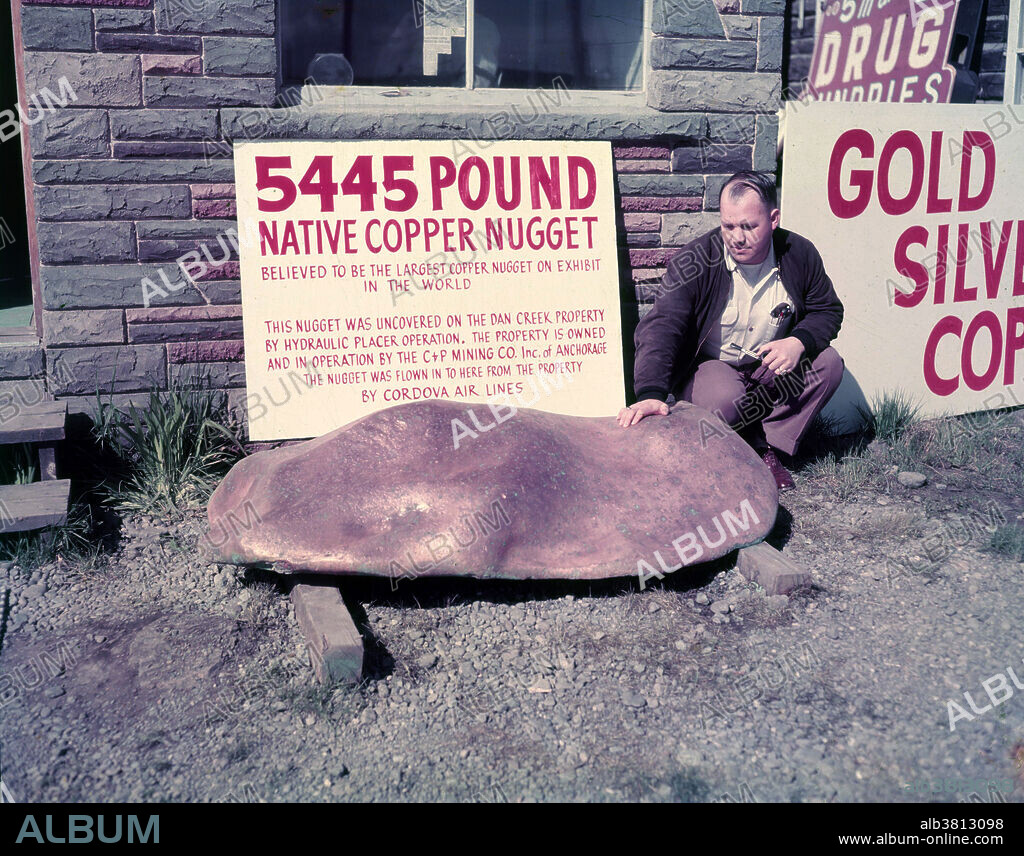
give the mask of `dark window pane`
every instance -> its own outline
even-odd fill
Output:
[[[475,0],[475,87],[500,86],[504,88],[550,87],[553,78],[561,77],[567,87],[578,89],[638,89],[642,86],[643,0],[581,0],[574,2],[559,0]]]
[[[322,85],[443,86],[465,86],[465,35],[445,37],[451,23],[457,19],[459,8],[464,9],[464,0],[440,0],[417,3],[406,0],[280,0],[280,22],[283,83],[296,85],[312,75]],[[348,65],[351,69],[351,79],[345,79]],[[461,30],[464,35],[464,11]]]
[[[296,84],[311,76],[323,85],[465,86],[465,0],[279,0],[283,83]],[[567,87],[579,89],[640,89],[642,82],[643,0],[476,0],[474,87],[517,88],[550,87],[552,79],[559,76]]]

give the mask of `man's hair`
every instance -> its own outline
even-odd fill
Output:
[[[731,199],[737,200],[750,190],[755,192],[769,211],[778,207],[776,184],[773,177],[760,172],[747,170],[735,173],[727,180],[720,190],[719,199],[719,208],[723,194],[728,190]]]

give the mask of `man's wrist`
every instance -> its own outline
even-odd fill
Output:
[[[794,330],[789,337],[799,341],[803,348],[803,353],[809,353],[814,345],[813,339],[810,334],[803,330]]]

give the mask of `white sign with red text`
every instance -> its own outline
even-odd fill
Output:
[[[788,108],[783,195],[783,226],[808,237],[817,247],[846,310],[842,329],[834,345],[846,362],[847,374],[832,409],[899,388],[913,395],[927,415],[957,414],[1024,403],[1024,220],[1021,207],[1020,168],[1024,161],[1024,128],[1006,120],[998,105],[858,104],[811,103]]]
[[[368,141],[364,142],[252,142],[235,144],[235,154],[249,430],[253,441],[318,436],[369,413],[401,403],[437,398],[475,403],[489,402],[581,416],[613,415],[624,403],[613,175],[609,142]]]

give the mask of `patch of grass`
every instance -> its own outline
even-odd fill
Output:
[[[1024,527],[1016,524],[1009,524],[998,527],[992,534],[986,550],[1011,558],[1019,562],[1024,562]]]
[[[899,389],[894,392],[887,391],[873,397],[868,409],[858,405],[857,409],[864,422],[864,429],[876,439],[891,445],[897,441],[916,420],[920,409],[919,404],[915,403],[913,397]]]
[[[938,470],[962,470],[965,476],[981,475],[995,487],[1000,485],[1011,490],[1024,491],[1024,444],[1022,440],[1022,426],[1019,413],[991,411],[956,417],[948,417],[924,421],[911,426],[892,447],[891,457],[902,468],[920,469],[922,465]]]
[[[152,392],[147,407],[141,410],[131,407],[121,420],[108,414],[100,416],[100,432],[107,442],[113,442],[110,424],[116,424],[117,437],[125,449],[129,474],[111,493],[114,504],[122,510],[151,514],[174,515],[204,503],[232,464],[242,456],[241,443],[226,425],[222,408],[217,408],[212,391],[195,387],[173,387],[165,393]]]
[[[0,535],[0,559],[14,561],[24,568],[36,567],[61,559],[87,569],[95,566],[102,547],[93,536],[94,526],[90,508],[87,503],[79,501],[70,505],[66,522],[62,525],[32,532],[18,533],[8,533]]]
[[[0,484],[7,485],[17,485],[30,483],[38,479],[38,473],[35,453],[31,445],[25,443],[0,447]]]
[[[803,471],[804,475],[817,482],[829,498],[839,501],[845,501],[852,498],[861,490],[868,487],[885,485],[887,478],[887,467],[885,462],[862,454],[855,454],[839,459],[832,453],[823,458],[810,462]]]
[[[237,620],[249,622],[258,626],[269,625],[276,617],[275,607],[280,595],[276,586],[272,584],[263,582],[256,582],[246,588],[251,592],[251,597],[244,605]]]

